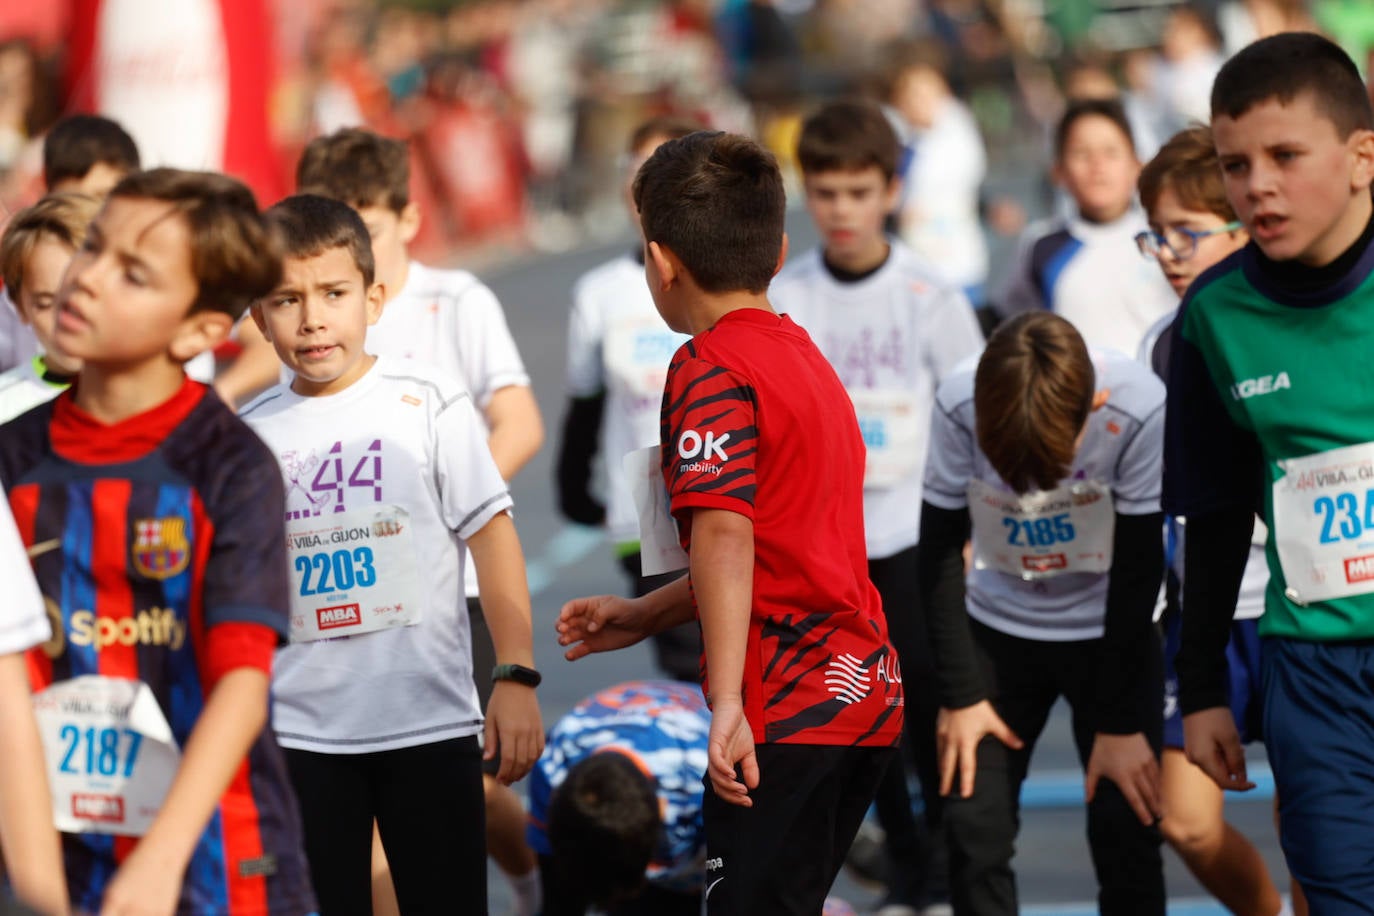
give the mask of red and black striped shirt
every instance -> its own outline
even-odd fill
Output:
[[[692,510],[699,508],[730,510],[750,518],[754,526],[755,564],[752,614],[743,688],[745,709],[758,741],[773,743],[889,746],[899,741],[903,699],[898,659],[890,645],[878,593],[868,578],[862,500],[865,450],[852,404],[834,371],[804,331],[787,318],[759,308],[731,312],[678,350],[670,366],[661,414],[663,472],[684,547],[690,551]]]

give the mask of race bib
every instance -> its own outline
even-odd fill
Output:
[[[876,389],[850,391],[867,452],[864,483],[865,488],[883,488],[895,485],[915,472],[922,454],[921,438],[923,431],[918,423],[915,397],[908,391]]]
[[[631,489],[639,521],[641,568],[644,577],[685,570],[689,562],[688,555],[681,545],[677,524],[670,511],[670,503],[663,477],[660,446],[654,445],[624,454],[622,466]]]
[[[1278,462],[1284,474],[1272,487],[1273,521],[1272,534],[1286,582],[1288,599],[1301,604],[1374,592],[1374,443],[1365,443]]]
[[[661,400],[668,367],[674,354],[685,338],[672,332],[657,316],[641,316],[635,318],[617,319],[607,331],[604,344],[604,359],[610,373],[623,380],[630,392],[637,397],[650,399],[656,404]]]
[[[1100,483],[1089,481],[1070,483],[1050,491],[1028,493],[1022,496],[1000,490],[974,479],[968,486],[969,509],[973,523],[974,567],[980,569],[990,568],[1026,580],[1047,578],[1068,573],[1104,573],[1110,571],[1115,518],[1113,502],[1109,488]]]
[[[177,772],[181,757],[170,727],[149,686],[139,681],[96,675],[87,675],[54,684],[33,697],[33,706],[44,750],[56,828],[64,832],[143,836],[153,822]]]
[[[293,643],[360,635],[391,627],[418,624],[422,614],[410,518],[405,509],[385,504],[343,513],[289,520],[287,534],[293,580],[290,638]]]

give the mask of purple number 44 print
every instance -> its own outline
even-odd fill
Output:
[[[378,504],[383,498],[383,461],[381,440],[373,440],[356,460],[346,453],[343,441],[335,441],[322,461],[313,451],[306,457],[295,451],[283,453],[280,457],[287,481],[287,501],[290,506],[294,492],[299,491],[308,503],[306,507],[287,510],[286,520],[320,516],[332,505],[334,514],[347,511],[349,501]],[[351,463],[351,472],[345,477],[344,470],[346,458]],[[312,470],[314,474],[307,487],[304,481]]]

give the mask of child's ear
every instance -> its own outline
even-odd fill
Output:
[[[1374,131],[1366,130],[1357,130],[1352,135],[1349,142],[1353,157],[1352,180],[1352,191],[1366,191],[1374,182]]]
[[[660,282],[660,289],[665,291],[673,285],[678,279],[678,269],[676,256],[672,254],[671,250],[664,247],[657,242],[649,242],[646,247],[646,255],[652,262]]]
[[[235,323],[234,319],[225,313],[213,310],[204,310],[192,314],[182,321],[181,325],[168,347],[168,352],[175,360],[184,363],[205,351],[216,347],[227,339]]]
[[[782,237],[779,255],[772,274],[774,277],[780,272],[784,265],[788,254],[790,241],[788,235],[784,232]]]
[[[398,220],[398,234],[403,243],[408,244],[414,240],[420,230],[422,219],[420,210],[416,202],[410,202],[400,212]]]
[[[889,181],[885,193],[885,211],[889,214],[895,213],[898,208],[898,204],[901,198],[902,186],[902,179],[895,175]]]
[[[385,300],[385,285],[380,282],[375,282],[367,290],[365,296],[365,307],[367,318],[368,326],[375,325],[381,316]]]
[[[268,342],[272,342],[272,338],[263,313],[263,307],[260,301],[253,303],[250,307],[250,315],[253,322]]]

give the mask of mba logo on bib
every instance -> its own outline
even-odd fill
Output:
[[[163,580],[178,575],[186,569],[190,556],[185,520],[178,516],[158,519],[138,519],[134,525],[135,535],[132,558],[136,572],[148,578]]]
[[[1233,399],[1242,400],[1274,393],[1283,389],[1290,389],[1292,386],[1287,371],[1282,371],[1275,375],[1265,375],[1239,381],[1232,385],[1230,389]]]
[[[358,603],[338,606],[319,608],[317,612],[317,622],[320,630],[357,626],[361,624],[360,608]]]

